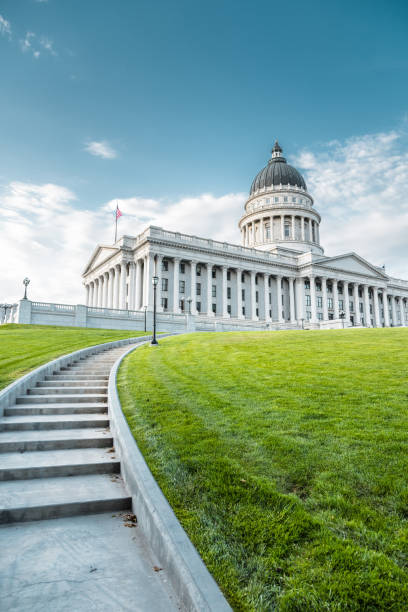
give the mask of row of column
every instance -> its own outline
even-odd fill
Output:
[[[307,217],[292,215],[274,215],[276,216],[264,217],[251,221],[242,227],[243,241],[244,246],[252,246],[255,242],[260,243],[266,242],[268,238],[266,234],[266,224],[269,223],[269,240],[293,240],[310,241],[319,243],[319,226],[317,222]],[[280,236],[274,238],[273,233],[274,226],[273,222],[274,218],[280,219],[280,227],[279,232]],[[296,227],[295,222],[296,218],[300,218],[300,236],[296,236]],[[285,224],[290,220],[290,231],[289,236],[285,236]],[[259,223],[259,233],[255,241],[257,223]],[[306,223],[307,221],[309,236],[306,237]]]
[[[359,324],[361,321],[361,316],[363,313],[366,326],[371,326],[371,319],[373,319],[374,326],[378,327],[382,326],[382,319],[380,311],[379,298],[380,291],[382,295],[382,302],[384,313],[384,326],[390,326],[390,321],[388,301],[388,297],[390,297],[391,303],[393,325],[397,325],[397,298],[400,311],[400,324],[404,327],[406,322],[404,304],[404,298],[401,296],[388,295],[386,288],[380,288],[366,284],[355,282],[340,281],[343,287],[344,320],[349,322],[351,316],[349,294],[349,287],[352,287],[353,300],[355,312],[353,313],[358,319]],[[321,283],[323,320],[328,320],[328,309],[327,282],[331,280],[333,292],[333,318],[338,320],[340,316],[339,305],[338,280],[319,276]],[[317,301],[315,277],[310,276],[311,322],[317,322]],[[359,307],[360,302],[359,287],[363,287],[363,294],[362,298],[363,308],[362,314]],[[373,294],[373,311],[371,314],[370,305],[370,289]]]

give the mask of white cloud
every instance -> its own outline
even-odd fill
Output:
[[[51,55],[56,56],[57,54],[55,50],[54,51],[53,43],[52,41],[44,37],[42,37],[40,41],[40,45],[44,48],[44,50],[50,53]]]
[[[58,55],[54,49],[52,41],[45,37],[38,38],[34,32],[28,31],[26,34],[24,39],[20,40],[21,48],[23,52],[30,52],[36,60],[41,56],[41,50],[54,56]]]
[[[0,34],[3,35],[8,35],[11,39],[11,26],[9,21],[5,19],[1,14],[0,17]]]
[[[317,154],[310,151],[301,152],[294,163],[305,170],[308,188],[315,200],[315,205],[322,217],[320,237],[327,255],[332,255],[353,250],[375,265],[386,265],[386,271],[391,275],[408,279],[408,176],[408,138],[403,130],[351,138],[344,142],[330,142],[322,152]]]
[[[0,198],[0,301],[13,301],[20,298],[23,291],[22,280],[26,275],[32,280],[28,291],[33,299],[66,303],[84,303],[84,294],[81,283],[81,274],[97,243],[112,243],[114,234],[114,211],[117,201],[123,214],[119,221],[119,234],[137,235],[150,224],[168,229],[235,243],[241,242],[237,226],[247,194],[233,193],[218,197],[208,194],[182,198],[172,202],[136,197],[108,201],[94,211],[79,209],[75,194],[65,187],[52,184],[36,185],[20,182],[8,184]],[[322,216],[321,240],[327,254],[332,255],[353,250],[376,265],[386,264],[388,274],[408,279],[408,197],[408,149],[404,134],[392,132],[353,139],[344,143],[330,143],[323,153],[302,152],[293,163],[304,168],[309,189]]]
[[[113,159],[117,157],[117,153],[111,146],[107,141],[91,141],[86,143],[84,150],[95,156],[101,157],[107,159]]]

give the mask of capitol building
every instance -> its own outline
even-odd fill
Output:
[[[287,329],[303,327],[321,328],[347,326],[403,326],[408,324],[408,281],[389,277],[383,268],[372,264],[353,252],[331,257],[325,256],[320,240],[320,216],[302,175],[286,161],[281,146],[276,141],[269,163],[254,177],[239,225],[242,245],[231,244],[150,226],[138,236],[123,236],[113,245],[98,245],[83,274],[87,307],[151,312],[153,305],[152,276],[158,276],[157,295],[158,312],[174,317],[188,313],[195,320],[195,329],[210,329],[216,320],[225,329]]]

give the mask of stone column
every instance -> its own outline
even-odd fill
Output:
[[[381,321],[379,305],[378,293],[378,289],[377,287],[373,287],[374,305],[374,322],[376,327],[381,327]]]
[[[138,310],[142,307],[141,291],[142,283],[142,263],[140,259],[137,259],[135,263],[136,268],[135,293],[135,309]]]
[[[104,279],[103,275],[99,277],[99,301],[98,306],[102,308],[103,306],[104,287]]]
[[[224,317],[228,317],[227,302],[227,266],[223,265],[225,266],[222,266],[222,316]]]
[[[129,273],[129,285],[128,306],[129,310],[135,310],[135,297],[136,283],[135,279],[136,273],[136,266],[134,260],[128,265],[130,266]]]
[[[353,288],[353,295],[355,319],[355,325],[360,325],[361,323],[361,319],[359,305],[359,285],[358,283],[354,283]]]
[[[334,315],[334,319],[339,319],[339,314],[338,293],[338,283],[337,279],[333,279],[332,281],[333,291],[333,297]]]
[[[154,254],[150,252],[145,256],[145,288],[144,304],[150,312],[153,308],[153,289],[152,278],[154,274],[155,267],[154,266]]]
[[[120,265],[116,265],[115,268],[115,278],[114,299],[114,308],[119,310],[120,306],[120,281],[121,269]]]
[[[301,220],[301,237],[302,241],[305,241],[305,219],[302,215]]]
[[[192,316],[197,314],[196,301],[196,266],[197,262],[191,259],[190,264],[190,290],[191,294],[190,296],[192,301],[191,302],[191,312]]]
[[[242,281],[241,277],[242,273],[242,269],[238,268],[236,269],[237,281],[236,285],[237,287],[237,318],[242,319],[245,317],[242,313]]]
[[[292,240],[295,240],[295,216],[292,215],[291,218],[291,224]]]
[[[295,307],[294,290],[294,277],[290,277],[288,278],[289,282],[289,290],[290,312],[290,322],[292,323],[296,323]]]
[[[284,215],[282,215],[280,216],[281,222],[281,240],[284,240],[285,236],[284,235]]]
[[[269,274],[265,273],[264,274],[264,317],[265,321],[270,321],[271,319],[271,315],[270,317],[269,311],[271,307],[269,301],[269,294],[270,296],[269,287]]]
[[[302,319],[305,320],[304,303],[304,278],[296,278],[296,292],[295,290],[296,298],[296,314],[299,325]]]
[[[315,278],[312,276],[310,276],[310,284],[311,306],[311,322],[316,323],[317,318],[316,309],[316,297]]]
[[[343,281],[344,302],[344,307],[345,317],[344,321],[348,323],[350,322],[350,315],[349,300],[349,296],[348,291],[349,283],[345,281]]]
[[[86,300],[85,298],[86,306],[90,305],[89,304],[90,294],[90,285],[89,283],[85,285],[85,286]]]
[[[324,321],[328,321],[328,311],[327,290],[327,278],[325,277],[321,277],[322,291],[322,299],[323,315],[323,319]]]
[[[104,295],[103,306],[104,308],[108,308],[109,302],[109,272],[105,272],[104,275]]]
[[[399,298],[399,303],[401,322],[401,326],[404,326],[405,328],[405,318],[404,303],[403,298],[401,295]]]
[[[207,315],[210,316],[214,316],[214,313],[212,311],[212,269],[212,264],[207,263],[207,284],[206,288],[207,300]]]
[[[162,301],[161,302],[162,292],[162,263],[163,255],[156,255],[153,268],[154,274],[158,279],[156,290],[156,306],[157,312],[163,312]]]
[[[264,242],[264,221],[263,217],[261,217],[260,222],[260,237],[259,242]]]
[[[391,298],[392,316],[392,322],[393,326],[395,326],[397,325],[396,306],[396,299],[394,295],[392,295]]]
[[[122,309],[126,309],[127,307],[127,267],[125,262],[121,262],[120,285],[120,308]]]
[[[255,271],[252,270],[250,273],[250,288],[251,296],[250,294],[251,312],[251,319],[254,320],[258,320],[258,318],[256,314],[256,294],[255,296],[256,289],[255,278],[256,280],[256,275]]]
[[[388,327],[390,326],[389,312],[388,301],[388,296],[386,288],[384,288],[383,291],[383,302],[384,314],[384,318],[385,326]]]
[[[365,324],[367,327],[371,327],[371,317],[370,310],[369,293],[369,289],[368,285],[364,285],[363,287],[364,297],[364,308]]]
[[[273,216],[270,216],[269,220],[270,226],[270,241],[271,243],[274,239],[273,226]]]
[[[111,309],[113,308],[114,292],[114,272],[113,268],[110,268],[108,273],[109,275],[109,287],[108,304],[108,308]]]
[[[95,285],[94,294],[94,300],[93,305],[94,307],[98,307],[99,303],[99,280],[97,277],[94,281],[94,287]]]
[[[91,306],[91,308],[94,304],[94,294],[95,286],[94,281],[91,281],[90,286],[90,297],[88,306]]]
[[[279,324],[284,322],[284,318],[282,316],[282,288],[281,284],[282,280],[282,276],[277,274],[276,279],[276,288],[277,296],[278,316],[278,320]]]
[[[174,258],[173,261],[173,313],[180,313],[179,298],[179,274],[180,258]]]

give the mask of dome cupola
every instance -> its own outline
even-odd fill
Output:
[[[297,187],[306,191],[307,189],[305,181],[301,174],[292,166],[288,164],[286,160],[282,155],[283,151],[278,142],[277,140],[272,149],[272,156],[268,163],[256,176],[251,185],[250,194],[251,195],[262,189],[280,185]]]

